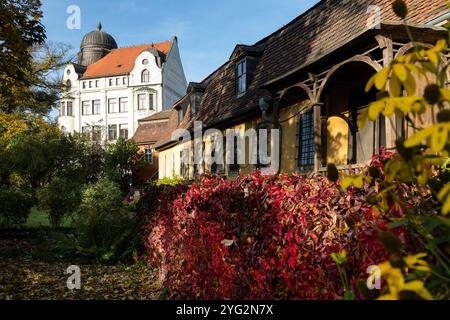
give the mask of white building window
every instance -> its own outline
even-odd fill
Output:
[[[109,125],[108,128],[108,139],[109,141],[113,141],[117,140],[117,125]]]
[[[66,111],[66,115],[69,116],[73,116],[73,101],[67,101],[66,107],[67,105]]]
[[[59,116],[65,116],[65,111],[66,113],[65,108],[66,104],[65,101],[62,101],[60,107],[59,112]]]
[[[139,94],[138,97],[138,110],[145,110],[146,108],[146,94]]]
[[[126,85],[127,83],[127,78],[125,77],[123,77],[123,85]]]
[[[113,99],[108,99],[108,112],[111,113],[118,113],[118,106],[117,99],[115,98],[111,98]]]
[[[149,97],[149,109],[151,110],[155,110],[155,107],[154,102],[155,104],[154,94],[150,94]]]
[[[128,98],[120,98],[119,101],[119,111],[120,113],[124,113],[128,112]]]
[[[82,101],[82,115],[89,115],[91,114],[90,101]]]
[[[120,138],[127,139],[128,139],[128,124],[121,124],[119,128],[119,134]]]
[[[83,82],[82,84],[82,88],[85,89],[86,89],[86,82]]]
[[[150,81],[150,74],[149,70],[146,69],[142,71],[141,78],[141,82],[144,83],[149,83]]]
[[[99,80],[96,80],[95,83],[95,87],[97,87],[98,89],[99,85]]]
[[[145,148],[144,153],[144,158],[145,162],[147,162],[149,164],[153,164],[153,150],[150,148]]]
[[[120,81],[119,83],[120,79],[118,78],[116,78],[116,86],[119,86],[120,85]]]
[[[247,64],[246,59],[242,59],[244,60],[240,60],[237,64],[237,68],[236,72],[237,76],[237,91],[238,95],[244,94],[246,92],[247,86],[247,74],[246,76],[247,70]]]
[[[109,86],[113,86],[113,79],[109,79]]]
[[[100,104],[101,104],[100,100],[93,100],[92,103],[92,113],[93,115],[97,115],[101,113],[101,108]]]

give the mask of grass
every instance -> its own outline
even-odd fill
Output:
[[[47,227],[51,226],[50,223],[48,216],[48,212],[34,207],[32,209],[25,226],[29,228],[34,228]],[[61,227],[70,227],[71,223],[71,218],[66,216],[63,220]]]

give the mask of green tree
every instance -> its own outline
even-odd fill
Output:
[[[82,185],[78,182],[64,176],[54,176],[47,185],[41,188],[37,193],[39,207],[49,211],[49,219],[53,227],[59,227],[64,217],[75,212],[77,209],[81,200],[81,193]]]
[[[121,189],[124,194],[128,193],[133,180],[133,167],[139,164],[139,160],[137,154],[138,148],[134,142],[120,138],[116,143],[108,146],[106,158],[106,175],[113,181],[117,182],[120,186]]]
[[[18,107],[27,105],[26,101],[32,99],[31,88],[33,84],[29,76],[32,72],[33,68],[33,63],[32,50],[33,46],[44,44],[46,38],[45,33],[45,29],[40,21],[43,15],[41,9],[41,2],[38,0],[4,0],[0,2],[0,19],[1,23],[0,34],[0,110],[7,113],[13,113]]]

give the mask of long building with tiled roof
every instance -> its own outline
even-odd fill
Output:
[[[359,130],[356,124],[357,117],[375,97],[375,92],[365,93],[364,88],[367,81],[373,74],[391,63],[393,59],[411,50],[413,44],[410,40],[403,21],[396,17],[392,9],[393,0],[323,0],[278,30],[251,45],[237,44],[227,61],[200,83],[194,83],[189,86],[186,95],[175,103],[173,110],[179,121],[175,129],[193,130],[195,121],[201,121],[204,131],[212,128],[224,132],[229,129],[238,130],[243,137],[248,129],[278,128],[281,136],[278,172],[297,172],[308,174],[324,171],[328,163],[334,163],[341,168],[364,164],[383,147],[392,148],[398,135],[408,136],[411,130],[402,120],[382,119]],[[154,147],[159,153],[159,178],[180,175],[191,180],[202,173],[220,173],[230,176],[250,172],[262,165],[256,164],[227,164],[222,166],[191,162],[184,166],[182,159],[194,159],[194,141],[186,142],[170,138],[157,141]],[[428,47],[447,34],[442,26],[448,22],[450,14],[445,0],[407,0],[409,12],[407,22],[416,42]],[[207,137],[203,137],[203,154],[216,153],[215,147]],[[422,84],[418,84],[418,90],[423,90]]]

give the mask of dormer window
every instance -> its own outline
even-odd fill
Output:
[[[149,83],[150,81],[150,72],[146,69],[142,71],[141,78],[141,82],[144,83]]]
[[[196,93],[192,95],[191,100],[191,114],[194,115],[198,112],[200,108],[201,98],[200,94],[198,93]]]
[[[179,111],[178,109],[178,122],[179,124],[183,121],[184,117],[184,111],[182,107]]]
[[[69,91],[71,90],[72,86],[71,80],[70,79],[66,81],[66,90]]]
[[[247,89],[247,63],[246,59],[241,59],[237,64],[236,74],[237,76],[237,95],[241,95],[245,93]]]

